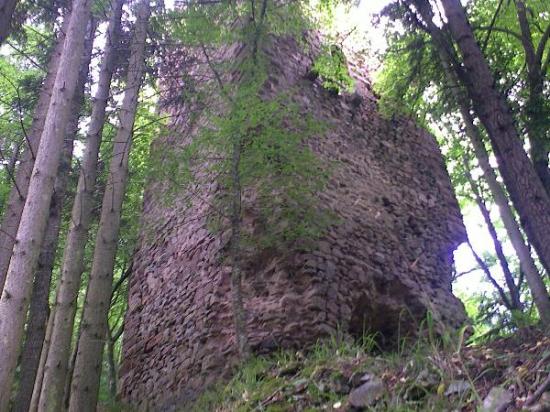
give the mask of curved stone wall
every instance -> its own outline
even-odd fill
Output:
[[[266,352],[283,347],[303,347],[337,331],[357,337],[365,331],[377,331],[387,344],[415,330],[428,311],[433,313],[439,325],[458,326],[465,320],[463,305],[451,294],[452,251],[466,238],[460,212],[438,147],[433,137],[407,119],[383,119],[377,111],[376,101],[367,79],[357,76],[357,94],[334,96],[306,77],[313,60],[291,41],[277,40],[269,48],[271,75],[265,91],[291,90],[303,110],[330,124],[329,132],[309,143],[315,152],[323,158],[337,161],[329,186],[319,197],[320,204],[329,206],[339,218],[311,253],[295,252],[282,255],[267,253],[255,257],[247,264],[244,295],[250,341],[257,352]],[[228,234],[212,235],[206,226],[207,203],[195,202],[190,206],[177,198],[169,202],[158,200],[166,182],[152,181],[147,189],[144,201],[142,234],[131,277],[123,347],[123,364],[120,372],[122,399],[143,410],[164,410],[191,399],[207,385],[228,375],[236,357],[230,301],[230,268],[223,266],[221,258]],[[156,149],[170,151],[190,138],[196,130],[196,121],[191,126],[188,106],[172,102],[167,110],[174,114],[173,135],[155,142]],[[233,47],[228,54],[238,54],[241,49]],[[179,78],[177,72],[170,79],[177,82]]]

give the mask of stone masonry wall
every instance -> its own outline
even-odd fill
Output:
[[[309,143],[318,156],[338,161],[326,192],[319,195],[319,202],[330,207],[340,219],[310,253],[296,252],[281,256],[270,254],[260,256],[248,267],[244,285],[244,295],[250,341],[257,352],[268,352],[278,348],[303,347],[337,331],[357,337],[366,330],[379,332],[387,344],[415,329],[429,309],[442,324],[457,327],[465,318],[463,306],[451,293],[452,252],[466,237],[461,217],[439,149],[433,137],[407,119],[386,120],[377,112],[376,101],[367,79],[357,76],[357,94],[334,96],[323,89],[318,80],[310,81],[306,76],[313,60],[291,41],[277,40],[269,48],[272,72],[266,86],[267,92],[293,89],[295,98],[303,110],[330,124],[329,132]],[[125,328],[121,377],[122,399],[142,410],[166,410],[191,398],[212,382],[228,375],[236,357],[230,299],[230,268],[223,266],[220,257],[228,236],[209,233],[204,216],[209,205],[195,202],[190,208],[177,198],[169,202],[158,200],[163,181],[149,184],[144,200],[142,237],[133,266]],[[187,106],[173,103],[170,109],[176,116],[173,136],[158,140],[157,147],[169,151],[194,134]],[[358,108],[358,94],[362,99]]]

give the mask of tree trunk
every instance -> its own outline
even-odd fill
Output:
[[[19,156],[22,143],[22,141],[18,142],[13,142],[11,145],[11,155],[8,161],[2,154],[2,160],[7,162],[5,166],[6,173],[11,180],[10,183],[16,183],[14,178],[16,170],[17,161],[19,160]]]
[[[231,275],[232,303],[235,331],[235,337],[238,351],[241,361],[247,360],[250,356],[250,349],[248,341],[246,322],[246,315],[243,302],[242,289],[241,250],[240,244],[241,226],[241,195],[240,172],[240,165],[241,143],[238,137],[233,138],[237,140],[233,143],[232,156],[231,177],[232,189],[231,222],[230,255],[232,267]]]
[[[491,219],[489,211],[486,206],[478,187],[468,169],[468,162],[465,160],[465,174],[474,196],[490,235],[492,239],[495,251],[500,264],[509,293],[510,297],[509,299],[510,307],[508,308],[510,311],[517,310],[522,310],[522,307],[520,299],[520,293],[510,269],[497,234],[496,229]]]
[[[0,46],[9,35],[12,29],[12,19],[15,8],[17,4],[17,0],[4,0],[0,5]]]
[[[89,18],[91,0],[75,0],[72,11],[66,40],[60,62],[41,139],[30,183],[27,197],[21,218],[3,292],[0,301],[0,339],[3,345],[0,357],[0,411],[7,409],[27,312],[34,274],[37,266],[39,252],[44,236],[51,199],[65,135],[65,127],[70,112],[72,99],[76,86]]]
[[[522,225],[545,267],[550,267],[550,199],[524,150],[516,129],[511,111],[502,95],[495,88],[495,81],[488,65],[473,35],[460,0],[442,0],[451,33],[462,53],[465,70],[463,80],[476,112],[488,134],[504,181],[520,217]]]
[[[17,162],[19,158],[19,154],[22,142],[12,142],[11,144],[7,142],[0,142],[0,147],[4,144],[9,148],[5,149],[0,149],[0,162],[1,162],[6,175],[5,182],[0,182],[0,185],[6,185],[10,186],[16,184],[15,174]],[[13,190],[18,190],[15,186]],[[0,209],[1,209],[3,205],[0,205]],[[11,154],[7,154],[11,152]]]
[[[55,319],[50,348],[45,369],[44,383],[39,403],[39,411],[61,411],[71,347],[76,306],[84,262],[84,254],[88,236],[88,232],[92,217],[93,196],[96,183],[99,149],[101,144],[103,127],[105,120],[105,110],[108,102],[111,81],[115,69],[116,53],[120,43],[120,31],[123,0],[113,0],[111,16],[107,32],[107,39],[95,97],[93,102],[91,118],[87,138],[87,142],[75,197],[72,209],[70,225],[68,231],[61,272],[53,315]]]
[[[94,35],[96,25],[92,23],[87,38],[78,81],[72,104],[73,111],[66,127],[65,145],[58,170],[44,239],[38,261],[38,269],[35,276],[27,324],[26,340],[21,354],[20,377],[17,395],[14,402],[13,412],[28,412],[31,401],[36,374],[39,364],[43,342],[45,337],[49,308],[49,296],[51,279],[59,237],[64,201],[69,178],[75,138],[78,130],[78,124],[80,117],[91,58]]]
[[[520,262],[520,266],[524,273],[535,304],[539,312],[543,324],[550,325],[550,297],[541,275],[538,270],[528,247],[525,242],[522,234],[506,195],[498,180],[496,175],[489,162],[489,157],[483,142],[480,132],[473,122],[473,120],[466,107],[461,104],[461,112],[463,120],[466,126],[466,133],[472,144],[480,167],[491,192],[494,201],[497,206],[505,228]]]
[[[107,359],[109,367],[109,389],[112,399],[116,399],[117,389],[117,383],[118,379],[117,374],[117,370],[114,352],[114,348],[116,341],[120,335],[114,337],[111,331],[109,325],[107,325]]]
[[[548,194],[550,195],[550,172],[548,160],[550,145],[547,141],[549,112],[548,114],[547,103],[543,95],[544,87],[544,83],[542,69],[542,54],[535,50],[526,11],[525,3],[520,0],[515,1],[521,35],[522,43],[525,53],[529,94],[525,108],[527,133],[530,144],[531,159],[534,165],[535,170],[543,183]],[[541,39],[541,52],[544,48],[545,41],[547,40]]]
[[[507,309],[511,310],[512,305],[508,297],[505,292],[492,275],[488,266],[483,260],[477,253],[473,247],[470,240],[468,238],[467,243],[476,261],[485,274],[487,278],[496,290],[502,301],[502,303]]]
[[[57,37],[57,44],[48,64],[48,69],[34,112],[32,124],[27,136],[25,136],[26,144],[21,161],[17,169],[14,183],[5,206],[0,231],[0,293],[2,292],[13,249],[27,194],[35,159],[44,125],[58,69],[70,17],[66,17]]]
[[[550,325],[550,298],[542,277],[538,270],[528,247],[525,242],[519,226],[516,221],[511,206],[509,205],[507,197],[498,180],[496,175],[489,162],[489,157],[484,145],[479,131],[475,125],[467,109],[461,106],[461,111],[464,122],[466,126],[466,133],[472,142],[478,163],[483,172],[484,178],[488,184],[490,191],[497,206],[505,228],[520,262],[520,266],[524,273],[533,297],[534,302],[539,312],[542,322],[546,325]]]
[[[82,331],[81,323],[77,331],[76,340],[73,348],[71,352],[69,361],[67,369],[66,377],[64,385],[63,397],[63,401],[62,406],[63,410],[67,410],[69,406],[70,397],[71,391],[71,385],[77,353],[79,343]]]
[[[29,408],[29,412],[36,412],[38,408],[38,403],[43,381],[44,371],[45,366],[53,328],[53,322],[54,318],[51,314],[48,319],[45,337],[42,347],[39,364],[35,379],[31,401]]]
[[[90,278],[84,305],[80,338],[71,388],[69,411],[82,412],[95,410],[98,395],[102,358],[112,286],[113,271],[120,225],[121,212],[128,174],[128,162],[132,140],[132,132],[145,63],[145,50],[148,21],[150,10],[149,0],[144,0],[138,4],[137,17],[132,41],[127,83],[120,115],[120,125],[113,147],[113,155],[110,162],[109,176],[103,200],[100,221],[96,241]]]
[[[546,288],[517,223],[507,197],[497,178],[496,174],[490,164],[488,154],[479,128],[474,125],[474,120],[470,112],[470,103],[458,83],[456,71],[453,67],[457,60],[452,45],[448,44],[441,30],[433,24],[431,10],[426,4],[416,1],[417,9],[426,23],[450,85],[450,90],[460,109],[461,116],[464,122],[466,134],[472,144],[479,165],[482,170],[500,214],[512,244],[520,261],[521,268],[525,274],[527,281],[542,320],[544,324],[550,324],[550,302]],[[545,267],[549,274],[550,267]]]

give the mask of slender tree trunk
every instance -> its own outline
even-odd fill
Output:
[[[102,137],[103,126],[105,122],[105,111],[109,97],[110,86],[115,67],[116,55],[120,42],[120,31],[123,0],[113,0],[111,16],[107,32],[107,39],[102,64],[99,75],[97,91],[93,103],[90,125],[87,135],[87,142],[75,197],[72,209],[70,225],[68,231],[61,272],[53,315],[55,319],[50,348],[45,369],[44,383],[39,404],[39,411],[59,411],[62,407],[73,332],[76,304],[84,262],[84,254],[88,236],[89,227],[92,219],[93,199],[98,167],[98,155]]]
[[[68,409],[69,405],[71,390],[71,383],[76,359],[77,351],[82,329],[80,327],[77,334],[77,340],[71,355],[67,373],[67,378],[65,384],[64,397],[63,404],[65,409]],[[116,364],[114,358],[108,357],[109,365],[109,386],[113,400],[116,396],[116,388],[117,376],[116,369],[113,369]],[[131,263],[121,277],[115,284],[111,293],[111,305],[113,302],[113,298],[115,293],[129,276],[131,272],[132,264]],[[119,339],[123,332],[124,328],[124,322],[114,336],[111,336],[108,322],[107,324],[107,330],[109,334],[107,338],[112,340],[113,347],[108,347],[109,351],[114,350],[114,343]],[[114,354],[109,353],[109,357]],[[108,340],[107,344],[110,344]]]
[[[475,125],[467,109],[462,106],[461,111],[464,122],[466,126],[466,133],[469,137],[474,149],[478,163],[483,172],[483,175],[488,185],[494,200],[497,206],[505,228],[520,262],[520,266],[524,273],[542,321],[546,325],[550,325],[550,298],[542,277],[538,270],[532,257],[529,248],[526,244],[518,224],[515,219],[514,214],[503,189],[497,179],[496,175],[489,162],[489,157],[484,145],[479,131]]]
[[[480,168],[482,169],[484,178],[488,184],[490,191],[497,206],[505,228],[519,260],[521,268],[525,276],[542,321],[546,325],[550,325],[550,297],[541,275],[536,266],[528,246],[525,242],[522,234],[506,195],[498,180],[496,175],[489,162],[489,157],[483,142],[480,132],[473,122],[468,110],[461,103],[461,111],[463,120],[466,127],[466,133],[472,143]]]
[[[3,0],[0,4],[0,46],[9,35],[12,29],[12,19],[15,8],[17,4],[17,0]]]
[[[541,52],[535,49],[527,16],[526,8],[524,2],[520,0],[515,1],[521,34],[522,44],[525,54],[527,69],[528,87],[529,93],[525,109],[526,115],[527,133],[530,144],[531,159],[534,165],[535,170],[543,183],[548,194],[550,195],[550,172],[548,158],[550,147],[550,143],[548,142],[549,114],[547,107],[547,103],[543,95],[544,83],[542,69],[542,53],[546,40],[541,39]]]
[[[26,340],[21,354],[20,377],[17,395],[14,402],[13,412],[28,412],[31,401],[36,374],[39,364],[49,311],[49,296],[51,279],[59,237],[64,201],[69,178],[75,138],[78,131],[78,127],[88,74],[96,25],[92,22],[87,38],[78,81],[72,104],[73,111],[67,124],[66,131],[65,145],[56,178],[45,235],[38,261],[38,269],[35,275],[27,325]]]
[[[475,198],[476,203],[479,208],[492,240],[497,257],[499,261],[510,296],[510,310],[522,310],[519,291],[509,267],[507,260],[505,256],[494,225],[491,219],[489,211],[487,208],[477,185],[468,169],[468,162],[465,160],[465,174]]]
[[[236,342],[239,355],[242,361],[247,360],[250,356],[250,349],[248,341],[246,322],[246,315],[243,302],[242,289],[241,247],[241,195],[240,168],[241,143],[239,137],[233,137],[237,140],[233,144],[231,175],[232,191],[230,254],[232,265],[231,279],[232,293],[232,302]]]
[[[109,325],[107,325],[107,343],[107,357],[109,368],[109,389],[112,399],[116,399],[117,389],[117,382],[118,380],[116,363],[114,353],[114,346],[116,341],[110,330]]]
[[[31,401],[29,408],[29,412],[36,412],[38,408],[38,403],[43,381],[44,371],[45,366],[53,328],[53,322],[54,318],[51,314],[48,319],[45,338],[43,343],[40,357],[39,366],[36,374]]]
[[[82,331],[82,324],[80,324],[77,331],[76,340],[73,349],[72,349],[68,366],[67,371],[66,377],[64,385],[63,406],[63,410],[67,410],[69,406],[70,397],[71,393],[71,384],[73,376],[77,353],[81,335]]]
[[[0,301],[0,340],[3,345],[0,358],[0,412],[7,409],[27,312],[33,279],[46,226],[48,213],[65,135],[65,126],[70,112],[72,99],[76,86],[90,13],[91,0],[74,0],[67,36],[57,74],[36,160],[31,179],[27,198],[17,233],[17,239],[10,262],[5,284]]]
[[[112,281],[120,224],[122,206],[128,175],[128,162],[132,140],[132,132],[145,64],[145,51],[148,21],[150,10],[149,0],[144,0],[138,4],[136,22],[132,41],[127,83],[120,115],[120,125],[113,147],[113,155],[111,160],[108,181],[103,199],[100,221],[96,241],[90,278],[83,310],[82,327],[71,388],[69,411],[82,412],[95,410],[98,396],[102,358],[112,286]]]
[[[16,168],[17,161],[19,160],[19,156],[22,142],[13,142],[11,146],[12,146],[11,149],[12,153],[5,167],[6,172],[10,177],[15,176]]]
[[[122,335],[124,330],[124,312],[123,310],[121,317],[115,321],[115,327],[121,319],[122,323],[114,334],[110,327],[109,322],[107,322],[107,335],[106,333],[107,341],[107,359],[109,367],[108,373],[109,379],[109,388],[112,399],[116,399],[118,378],[117,367],[117,361],[115,358],[115,344]],[[133,265],[133,254],[130,263],[112,288],[110,300],[112,306],[120,295],[118,294],[119,290],[126,280],[127,280],[131,273]]]
[[[469,239],[467,239],[467,243],[476,261],[485,274],[487,278],[496,290],[500,297],[504,306],[509,310],[513,309],[512,303],[510,301],[504,290],[495,279],[492,275],[488,266],[483,260],[477,253],[473,247]]]
[[[34,112],[32,124],[27,136],[25,136],[26,145],[15,176],[15,181],[9,195],[4,211],[0,228],[0,294],[3,288],[12,253],[28,190],[35,159],[49,106],[51,95],[59,65],[64,44],[66,31],[70,19],[67,15],[57,38],[57,44],[48,64],[48,69]]]
[[[495,89],[495,81],[488,65],[474,37],[460,0],[441,0],[448,20],[448,25],[462,55],[464,65],[463,80],[476,112],[488,134],[504,181],[520,217],[523,226],[545,267],[550,267],[550,199],[524,150],[516,129],[511,111],[503,96]]]
[[[0,142],[0,146],[2,146],[2,143],[6,143],[7,149],[0,149],[0,160],[3,164],[3,168],[6,176],[5,181],[0,184],[5,185],[11,186],[16,184],[15,174],[17,161],[18,161],[20,152],[21,142],[12,142],[11,144],[7,142]],[[0,209],[4,206],[0,204]],[[11,152],[11,155],[6,154]]]
[[[526,244],[507,197],[502,187],[498,181],[495,173],[489,162],[489,157],[479,128],[474,125],[474,120],[470,112],[470,103],[458,83],[456,71],[453,67],[457,60],[452,47],[447,41],[440,29],[433,24],[431,10],[426,3],[416,2],[417,8],[428,26],[428,30],[439,55],[444,70],[450,85],[450,90],[459,107],[464,124],[466,134],[471,142],[480,167],[488,184],[494,200],[498,207],[500,214],[513,246],[520,261],[520,265],[525,275],[542,320],[546,324],[550,324],[550,303],[546,287],[531,255],[529,248]],[[545,267],[550,274],[550,267]]]

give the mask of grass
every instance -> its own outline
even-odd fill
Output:
[[[449,344],[428,334],[426,339],[415,341],[412,345],[403,340],[395,353],[382,353],[377,346],[377,335],[365,335],[356,342],[335,337],[326,340],[303,352],[284,351],[276,353],[271,356],[254,358],[241,367],[230,382],[210,389],[198,399],[192,410],[197,412],[208,411],[226,412],[268,411],[272,412],[301,410],[305,411],[332,410],[344,409],[352,386],[350,379],[355,375],[368,373],[381,379],[390,388],[371,410],[405,411],[416,410],[441,410],[452,405],[465,404],[472,401],[475,391],[465,391],[457,396],[444,396],[436,390],[447,386],[460,374],[454,372],[455,365],[448,365],[450,349]]]
[[[521,410],[528,396],[534,392],[550,373],[550,337],[534,327],[518,330],[515,334],[480,345],[466,345],[466,328],[454,333],[434,334],[434,323],[428,317],[419,330],[417,339],[402,338],[391,353],[378,348],[378,335],[366,334],[359,339],[344,338],[342,333],[324,340],[306,349],[280,351],[267,356],[254,357],[237,369],[230,380],[210,387],[191,405],[184,405],[178,410],[188,412],[277,412],[350,411],[350,391],[363,384],[360,379],[366,374],[382,383],[384,390],[377,399],[362,410],[369,411],[479,411],[483,401],[492,388],[497,387],[508,390],[513,394],[513,401],[508,410]],[[104,404],[104,411],[131,411],[125,406]]]
[[[363,409],[369,411],[438,411],[453,410],[476,411],[492,387],[499,386],[507,389],[512,385],[516,385],[514,402],[520,406],[527,393],[534,388],[544,374],[550,372],[550,366],[540,369],[540,357],[549,356],[542,350],[550,340],[537,332],[532,338],[512,340],[508,338],[495,341],[495,346],[465,346],[465,329],[453,334],[437,337],[428,329],[432,328],[427,320],[423,337],[414,341],[403,339],[394,352],[384,353],[376,346],[376,335],[367,335],[355,342],[335,337],[321,342],[304,351],[281,351],[270,356],[253,358],[239,369],[230,381],[210,389],[201,396],[190,410],[197,412],[250,412],[255,411],[278,412],[303,411],[350,411],[349,392],[356,386],[352,382],[355,377],[368,373],[383,382],[385,389],[384,394],[375,402]],[[523,382],[518,381],[516,364],[530,371]]]

